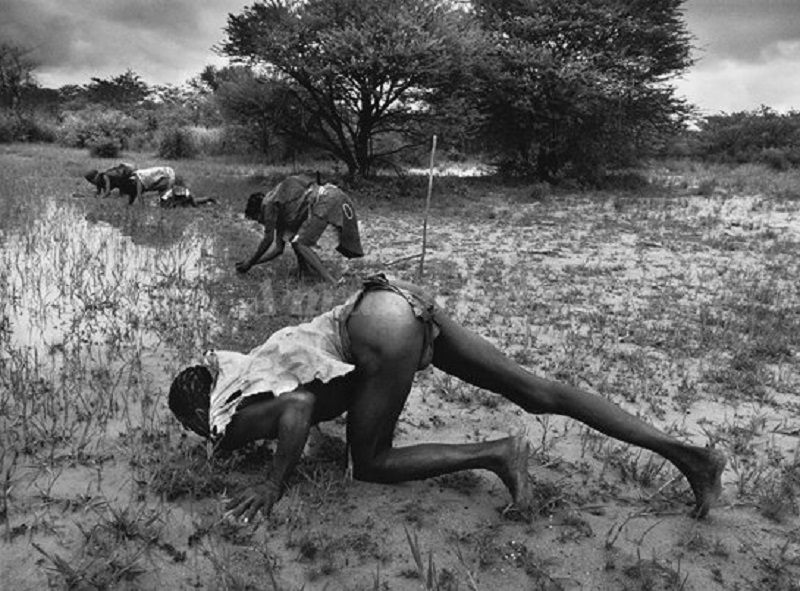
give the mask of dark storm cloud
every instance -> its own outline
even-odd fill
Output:
[[[212,47],[223,42],[228,13],[238,13],[255,0],[0,0],[0,40],[30,48],[37,63],[36,75],[43,85],[53,87],[65,84],[88,84],[92,77],[106,78],[133,69],[148,84],[179,84],[196,75],[208,64],[223,65],[226,61],[213,53]],[[800,0],[687,0],[684,6],[688,29],[695,39],[697,64],[676,84],[680,94],[706,111],[751,109],[763,104],[784,110],[800,106]]]
[[[677,84],[678,91],[705,113],[723,111],[730,112],[754,109],[764,105],[783,111],[800,109],[800,23],[800,0],[688,0],[684,6],[688,29],[694,37],[696,64]]]
[[[0,0],[0,40],[7,41],[32,49],[32,55],[39,65],[37,72],[44,82],[55,86],[66,83],[88,83],[91,77],[105,77],[119,74],[130,68],[137,72],[148,83],[180,83],[201,70],[207,62],[218,61],[211,47],[221,42],[228,12],[238,12],[249,3],[243,0],[18,0]]]
[[[696,55],[702,60],[733,60],[745,62],[762,62],[772,59],[777,48],[792,42],[800,42],[800,0],[689,0],[685,5],[688,28],[695,37],[695,44],[700,50]]]

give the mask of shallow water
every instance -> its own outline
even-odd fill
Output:
[[[215,322],[209,297],[202,286],[215,272],[210,262],[214,247],[213,240],[188,227],[177,240],[157,246],[137,244],[119,229],[104,221],[88,221],[78,207],[63,201],[49,201],[41,214],[32,224],[8,232],[0,246],[0,317],[2,321],[0,359],[7,371],[25,366],[25,374],[63,384],[79,376],[87,380],[114,374],[117,382],[134,380],[133,371],[154,378],[161,378],[169,365],[189,355],[190,350],[206,338],[205,334]],[[151,211],[139,211],[140,224],[149,223]]]

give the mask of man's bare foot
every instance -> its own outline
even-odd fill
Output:
[[[691,513],[693,517],[700,519],[705,518],[720,496],[722,491],[722,484],[721,479],[726,463],[725,455],[719,450],[712,448],[701,448],[702,457],[691,469],[684,472],[695,496],[695,506]]]
[[[528,472],[528,461],[530,454],[529,443],[521,433],[508,438],[508,450],[505,460],[505,465],[498,475],[509,490],[516,505],[521,509],[527,509],[531,502],[530,482]]]

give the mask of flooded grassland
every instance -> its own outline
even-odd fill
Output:
[[[341,301],[358,286],[358,276],[378,271],[417,281],[424,189],[387,201],[376,184],[355,187],[367,257],[350,263],[337,257],[326,235],[319,251],[326,265],[345,281],[334,288],[296,278],[293,254],[242,276],[233,267],[256,247],[260,229],[241,216],[247,196],[282,171],[222,162],[173,162],[199,196],[215,195],[220,204],[195,210],[160,210],[153,197],[132,207],[117,197],[97,201],[81,177],[84,168],[106,166],[78,151],[13,145],[0,150],[0,582],[2,588],[259,589],[800,589],[800,281],[800,196],[792,173],[691,168],[653,171],[654,184],[639,191],[541,194],[524,185],[504,186],[486,179],[436,179],[423,282],[457,320],[490,339],[529,370],[597,392],[688,442],[716,445],[728,455],[723,503],[702,523],[688,518],[689,486],[658,457],[606,438],[569,419],[526,415],[505,400],[431,369],[420,373],[396,432],[396,443],[476,441],[524,430],[532,443],[537,510],[525,516],[512,509],[502,484],[479,471],[395,486],[360,483],[347,478],[342,421],[315,430],[293,483],[270,517],[253,526],[224,520],[221,500],[238,487],[263,478],[273,449],[265,443],[231,455],[210,455],[201,440],[182,431],[165,406],[171,376],[212,346],[247,351],[281,326],[301,321]],[[713,175],[713,191],[698,190]]]

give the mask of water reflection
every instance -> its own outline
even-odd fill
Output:
[[[86,214],[86,220],[99,226],[111,226],[119,230],[121,234],[129,237],[134,244],[146,246],[163,246],[172,245],[185,238],[186,231],[197,218],[193,215],[188,215],[182,210],[166,210],[148,205],[142,206],[136,205],[132,207],[123,204],[120,200],[114,201],[108,199],[87,203],[90,207]]]
[[[155,368],[165,347],[182,350],[194,349],[213,323],[213,315],[204,283],[214,271],[209,262],[213,246],[211,239],[188,228],[177,237],[172,233],[157,246],[135,244],[131,238],[106,222],[84,219],[75,208],[51,201],[41,216],[24,230],[10,231],[0,249],[0,360],[23,356],[49,368],[53,374],[66,371],[67,359],[77,357],[82,365],[106,368],[133,365]],[[137,212],[140,218],[150,212],[144,212]]]

